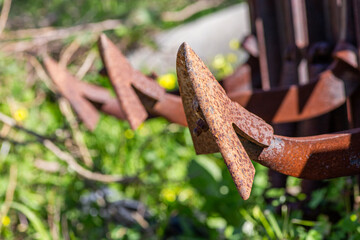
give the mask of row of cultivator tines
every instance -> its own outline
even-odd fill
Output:
[[[161,116],[172,122],[189,127],[196,152],[201,155],[220,151],[242,198],[247,199],[250,194],[255,170],[250,160],[256,161],[274,171],[286,175],[315,180],[352,175],[360,173],[360,67],[359,63],[360,41],[360,2],[354,0],[292,1],[288,0],[274,1],[249,0],[251,32],[242,42],[242,46],[249,55],[248,60],[236,69],[233,74],[217,81],[202,61],[186,43],[180,46],[177,56],[177,72],[180,94],[168,92],[153,79],[132,68],[129,62],[117,48],[105,35],[101,35],[98,42],[101,57],[105,71],[116,93],[115,98],[104,88],[78,80],[47,55],[44,59],[44,64],[59,92],[69,101],[81,120],[91,131],[95,128],[99,119],[98,110],[129,122],[131,128],[136,129],[142,122],[151,117]]]

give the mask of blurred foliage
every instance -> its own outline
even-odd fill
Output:
[[[359,188],[357,178],[351,177],[329,180],[309,197],[297,191],[289,195],[289,189],[299,189],[301,180],[289,177],[286,189],[269,189],[267,168],[255,163],[256,173],[251,198],[245,202],[240,198],[220,154],[197,156],[194,151],[190,134],[187,129],[158,118],[147,121],[137,131],[132,131],[127,123],[102,114],[95,132],[89,132],[80,123],[80,130],[85,134],[85,142],[94,161],[91,171],[128,176],[138,175],[141,181],[128,184],[103,184],[81,178],[68,166],[31,137],[20,131],[0,125],[0,138],[7,137],[20,142],[29,141],[26,145],[15,145],[7,140],[0,140],[0,205],[3,210],[10,181],[10,167],[17,169],[16,189],[8,211],[1,219],[0,239],[69,239],[107,239],[340,239],[357,239],[360,234],[359,215]],[[9,23],[12,29],[28,27],[67,26],[88,22],[95,22],[111,18],[122,19],[125,24],[112,33],[120,38],[126,50],[136,44],[147,44],[147,33],[174,26],[182,23],[165,23],[160,20],[160,12],[180,9],[194,1],[154,1],[78,0],[66,1],[62,0],[40,1],[17,0],[13,2]],[[70,127],[59,108],[56,95],[35,75],[28,62],[19,57],[0,55],[0,98],[0,112],[14,117],[22,126],[47,136],[53,136],[60,140],[59,145],[65,150],[71,131]],[[234,55],[222,56],[215,56],[212,66],[219,79],[233,71]],[[107,78],[98,75],[102,63],[97,59],[94,68],[86,76],[84,80],[110,88]],[[172,73],[158,77],[159,84],[173,90],[176,76]],[[128,213],[132,209],[138,209],[145,208],[144,220]],[[39,160],[58,167],[50,171],[40,167]],[[79,68],[75,60],[68,68],[74,72]],[[189,20],[218,9],[218,8],[198,13]],[[225,1],[219,8],[230,5],[239,1]],[[230,41],[231,48],[238,48],[236,41]],[[73,39],[67,39],[63,44],[69,44]],[[80,163],[80,158],[75,154]]]
[[[16,29],[31,28],[53,26],[71,26],[91,22],[97,22],[108,19],[119,19],[123,21],[123,25],[114,31],[115,35],[121,38],[120,42],[123,50],[129,50],[142,45],[147,45],[156,47],[150,38],[151,34],[160,30],[174,27],[184,22],[168,22],[162,21],[161,14],[166,11],[176,11],[182,9],[190,4],[197,2],[192,0],[125,0],[121,1],[117,0],[104,0],[100,1],[94,0],[51,0],[47,1],[39,0],[16,0],[12,7],[8,24],[9,28]],[[216,7],[200,11],[184,21],[186,22],[191,21],[202,16],[236,3],[242,2],[244,0],[227,0]]]

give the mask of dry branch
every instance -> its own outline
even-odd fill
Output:
[[[93,64],[96,59],[97,55],[95,52],[91,51],[90,52],[85,59],[82,65],[79,69],[76,74],[76,76],[78,79],[82,79],[90,69],[91,68]]]
[[[2,220],[4,216],[6,216],[9,210],[11,204],[13,200],[13,198],[15,191],[17,183],[17,176],[18,170],[16,166],[14,165],[13,165],[10,167],[9,184],[6,192],[5,201],[1,208],[0,217],[0,234],[1,232],[2,224]]]
[[[124,183],[124,184],[132,182],[139,180],[138,179],[137,175],[130,177],[124,177],[113,175],[109,175],[93,172],[84,168],[76,162],[73,156],[68,153],[63,151],[59,148],[52,142],[50,138],[46,137],[27,129],[17,125],[15,120],[9,117],[2,113],[0,113],[0,121],[12,127],[27,133],[36,137],[37,142],[41,143],[49,150],[60,159],[66,162],[69,166],[72,169],[78,174],[86,179],[106,183],[110,183],[115,182],[120,183]]]
[[[162,20],[165,21],[171,21],[176,22],[183,21],[187,19],[197,13],[204,10],[219,6],[225,0],[200,0],[190,5],[179,11],[173,12],[164,12],[162,15]]]
[[[60,60],[59,61],[59,65],[63,67],[66,67],[68,64],[71,58],[74,54],[79,48],[80,47],[80,43],[75,39],[76,40],[72,41],[70,45],[66,47],[64,51],[61,54]]]
[[[93,162],[91,156],[87,147],[85,143],[83,134],[80,130],[75,116],[71,109],[69,102],[64,98],[60,98],[59,101],[60,110],[65,117],[69,124],[72,131],[72,134],[75,142],[79,149],[81,157],[84,162],[86,166],[91,167],[93,166]]]
[[[102,22],[85,24],[71,27],[67,28],[52,28],[34,29],[22,30],[14,31],[0,37],[3,42],[0,46],[3,52],[21,52],[29,50],[35,48],[40,47],[52,41],[58,40],[65,39],[71,36],[84,34],[86,32],[90,32],[93,34],[98,34],[104,31],[114,29],[121,25],[121,20],[107,20]]]
[[[44,140],[46,141],[43,141],[44,146],[53,153],[60,159],[66,162],[69,166],[72,169],[81,176],[89,180],[92,180],[107,183],[111,183],[115,182],[122,183],[126,183],[131,182],[137,179],[137,177],[123,177],[112,175],[106,175],[99,173],[92,172],[84,168],[76,162],[76,160],[68,153],[63,151],[59,148],[52,142],[48,140]]]
[[[0,20],[0,37],[6,25],[8,17],[10,10],[12,0],[4,0],[4,1],[1,13]]]

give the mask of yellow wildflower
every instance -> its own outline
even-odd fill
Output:
[[[228,63],[226,64],[225,65],[222,69],[221,69],[224,76],[226,76],[232,74],[234,70],[233,69],[232,65]]]
[[[175,189],[169,188],[165,188],[164,190],[163,188],[160,194],[164,200],[166,200],[168,202],[174,202],[176,199],[176,193]]]
[[[11,223],[11,221],[9,217],[8,216],[4,216],[3,218],[2,216],[2,225],[6,227],[7,226]]]
[[[223,68],[226,64],[226,60],[224,56],[220,54],[219,54],[215,56],[213,61],[212,64],[213,68],[218,70]]]
[[[230,54],[227,54],[226,58],[229,63],[235,63],[237,60],[237,55],[233,53],[228,53]]]
[[[135,135],[133,130],[129,129],[127,129],[124,133],[124,134],[127,139],[131,139],[134,138],[134,134]]]
[[[239,49],[240,47],[240,43],[238,39],[232,39],[231,41],[230,39],[229,45],[230,49],[235,50]]]
[[[20,122],[25,120],[28,116],[28,112],[26,108],[20,108],[16,110],[13,116],[16,121]]]
[[[158,78],[157,80],[160,85],[166,89],[170,90],[175,88],[176,84],[176,78],[175,74],[169,73],[164,75],[163,75]]]

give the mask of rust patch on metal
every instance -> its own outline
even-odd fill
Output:
[[[287,175],[306,179],[317,180],[360,174],[360,155],[359,151],[360,147],[360,129],[358,128],[332,134],[316,135],[318,136],[293,138],[274,135],[274,141],[269,147],[261,150],[257,154],[252,155],[252,159],[269,168]]]
[[[47,55],[44,59],[44,64],[50,76],[61,95],[67,99],[70,103],[79,117],[84,123],[89,130],[94,130],[98,122],[99,116],[97,109],[120,119],[125,119],[124,113],[120,106],[117,102],[116,99],[111,96],[108,90],[102,87],[87,83],[79,80],[67,71],[67,69],[62,67]]]
[[[123,110],[132,129],[136,129],[148,116],[148,114],[140,99],[136,93],[134,88],[136,88],[149,98],[155,103],[156,99],[160,99],[165,94],[165,90],[152,80],[132,68],[130,64],[127,60],[112,42],[103,34],[102,34],[99,39],[98,43],[102,60],[104,64],[109,78],[114,88],[121,107]]]
[[[77,81],[68,71],[57,64],[54,60],[49,57],[45,57],[44,62],[46,68],[51,78],[55,84],[62,95],[67,99],[68,99],[74,109],[87,128],[91,130],[94,130],[99,119],[99,115],[95,107],[90,104],[86,99],[81,96],[81,93],[77,87],[73,83]]]
[[[179,85],[184,107],[190,130],[197,153],[207,153],[219,150],[221,153],[239,192],[243,199],[247,199],[250,194],[255,170],[246,152],[242,146],[236,134],[239,134],[248,140],[264,147],[270,145],[273,135],[273,131],[272,127],[256,116],[248,112],[238,104],[233,102],[227,97],[225,92],[204,64],[187,44],[183,43],[179,49],[177,57],[177,70]],[[240,113],[237,115],[232,114],[235,112]]]

